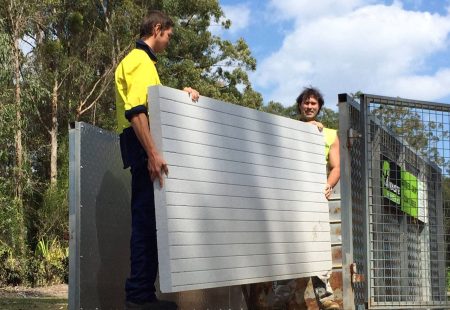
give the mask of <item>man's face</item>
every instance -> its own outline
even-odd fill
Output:
[[[306,121],[310,121],[315,120],[316,117],[319,111],[319,104],[317,99],[311,96],[310,97],[305,99],[299,106],[300,111],[301,115],[301,119],[302,119]]]
[[[168,45],[173,33],[173,29],[172,27],[162,31],[160,27],[155,30],[156,36],[155,40],[154,51],[157,53],[163,52],[164,50]]]

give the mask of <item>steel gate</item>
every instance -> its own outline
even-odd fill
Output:
[[[449,243],[450,177],[450,105],[362,94],[359,99],[360,104],[347,95],[339,95],[341,140],[347,153],[342,157],[349,157],[350,170],[348,184],[351,188],[348,206],[352,218],[348,227],[350,240],[346,252],[351,254],[358,269],[359,278],[353,278],[354,301],[356,308],[381,309],[448,309],[450,305],[447,295],[448,285],[447,273],[450,265],[447,248]]]

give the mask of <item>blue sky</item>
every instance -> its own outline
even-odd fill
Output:
[[[242,37],[249,45],[253,55],[257,60],[257,70],[250,73],[250,78],[255,89],[263,94],[264,102],[275,100],[287,106],[292,104],[303,86],[312,85],[322,89],[327,106],[334,107],[337,101],[337,94],[355,92],[360,90],[366,93],[407,98],[450,103],[450,0],[396,0],[392,1],[360,0],[322,0],[318,1],[302,0],[219,0],[227,18],[231,19],[233,25],[227,30],[212,26],[214,33],[232,41]]]

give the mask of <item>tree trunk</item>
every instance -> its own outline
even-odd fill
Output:
[[[15,176],[15,198],[22,199],[23,193],[23,156],[22,133],[22,124],[21,101],[21,96],[20,73],[20,54],[19,47],[18,38],[14,38],[14,63],[15,85],[15,105],[16,109],[15,140],[15,159],[16,163]]]
[[[14,100],[16,112],[15,133],[15,174],[14,172],[15,180],[15,199],[17,206],[17,220],[19,233],[17,239],[16,249],[21,254],[25,254],[25,234],[26,234],[24,222],[23,192],[24,180],[23,166],[24,156],[24,151],[22,141],[22,127],[21,97],[20,58],[19,35],[17,29],[12,30],[13,36],[13,52],[14,62],[15,96]]]
[[[52,119],[50,131],[51,146],[50,165],[50,184],[53,188],[57,183],[57,154],[58,142],[57,138],[58,132],[58,118],[57,114],[58,110],[58,81],[55,75],[53,88],[52,93],[52,102],[51,100],[52,107],[52,111],[51,113]]]

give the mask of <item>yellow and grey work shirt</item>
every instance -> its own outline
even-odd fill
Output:
[[[148,101],[147,99],[148,87],[161,84],[158,73],[155,66],[157,59],[154,53],[148,45],[141,40],[136,42],[136,48],[131,51],[119,64],[115,72],[116,100],[117,132],[120,133],[125,129],[131,126],[130,121],[132,116],[141,113],[148,113]]]
[[[325,151],[326,161],[328,164],[329,160],[329,154],[331,146],[335,141],[337,136],[337,130],[333,129],[325,128],[323,128],[323,131],[325,143]]]

